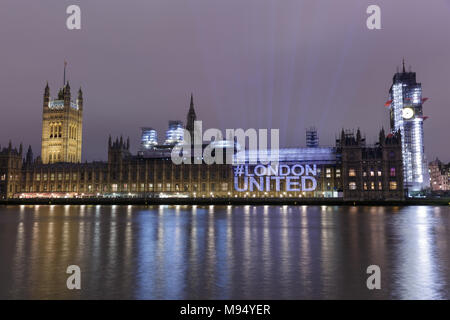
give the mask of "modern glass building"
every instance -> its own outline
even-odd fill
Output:
[[[142,151],[151,149],[158,145],[157,137],[157,133],[155,129],[148,127],[144,127],[140,129],[143,131],[142,132],[141,137],[141,149]]]
[[[183,136],[184,132],[183,123],[180,121],[176,120],[173,120],[169,121],[169,126],[167,131],[166,132],[166,137],[165,144],[168,145],[174,145],[182,141],[183,141]]]
[[[389,95],[390,99],[386,104],[390,111],[390,118],[391,132],[394,133],[400,131],[402,139],[402,148],[403,168],[405,189],[409,192],[414,191],[419,191],[425,188],[429,187],[429,182],[427,166],[424,150],[424,144],[423,123],[426,118],[423,114],[422,104],[428,99],[422,97],[422,88],[421,84],[416,82],[416,72],[406,72],[404,62],[402,72],[397,72],[393,78],[393,83],[390,89]]]

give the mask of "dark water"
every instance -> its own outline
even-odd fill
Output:
[[[340,207],[212,206],[208,207],[170,206],[143,207],[135,206],[0,206],[0,299],[80,299],[326,299],[339,298],[377,299],[384,298],[407,299],[450,299],[450,207]],[[381,290],[368,290],[366,286],[366,268],[373,263],[381,267]],[[68,290],[66,268],[70,265],[78,265],[81,269],[81,290]]]

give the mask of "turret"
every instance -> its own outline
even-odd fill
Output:
[[[33,162],[33,154],[31,146],[29,146],[26,156],[26,157],[25,161],[27,165],[31,165]]]
[[[81,87],[80,88],[78,92],[78,95],[77,102],[79,109],[82,110],[83,108],[83,93]]]
[[[356,141],[357,139],[357,141],[358,146],[361,142],[361,133],[359,127],[357,130]]]
[[[380,131],[379,136],[379,143],[380,145],[384,145],[385,143],[385,132],[383,127]]]
[[[67,83],[64,88],[63,90],[64,96],[64,106],[66,107],[70,107],[71,97],[70,86],[68,80]]]
[[[44,90],[43,103],[43,108],[47,108],[49,104],[50,98],[50,89],[48,83],[48,81]]]

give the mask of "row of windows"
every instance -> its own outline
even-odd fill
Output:
[[[82,184],[78,185],[62,185],[60,184],[56,185],[52,184],[48,185],[45,183],[41,186],[36,186],[34,189],[31,185],[26,192],[101,192],[150,192],[155,191],[178,192],[203,192],[207,191],[208,183],[194,184],[191,185],[187,184],[174,184],[168,183],[164,184],[160,183],[154,184],[153,183],[147,184],[111,184],[110,186],[106,185],[86,185]],[[229,183],[209,183],[209,190],[214,192],[217,191],[229,191]]]
[[[380,177],[382,176],[382,172],[381,169],[379,169],[375,172],[372,168],[370,171],[366,171],[366,170],[363,171],[363,175],[364,177],[369,176],[373,177],[376,175]],[[354,168],[350,168],[348,172],[348,176],[353,177],[357,176],[356,175],[356,171]],[[395,167],[391,167],[393,168],[390,168],[389,174],[391,177],[395,177],[396,175],[396,171]]]
[[[377,185],[378,189],[374,188],[376,187],[375,182],[371,182],[370,185],[366,182],[364,182],[363,187],[363,188],[365,191],[369,190],[369,186],[371,191],[372,190],[383,190],[381,181],[380,183],[379,181]],[[395,181],[390,181],[389,184],[389,190],[397,190],[397,182]],[[356,182],[350,182],[349,185],[349,189],[352,190],[357,190],[357,186]]]
[[[62,123],[60,122],[53,122],[49,124],[50,130],[50,138],[61,138],[62,136]]]
[[[49,174],[45,173],[37,173],[33,176],[36,181],[47,180],[49,177],[52,182],[56,179],[59,181],[65,180],[67,181],[71,179],[73,180],[77,180],[79,174],[75,173],[56,173],[58,174],[52,173]],[[87,179],[91,181],[94,174],[96,180],[99,180],[101,176],[105,179],[107,178],[107,172],[100,173],[98,171],[93,173],[91,172],[86,173]],[[165,178],[168,180],[172,178],[172,176],[176,179],[180,179],[181,175],[180,171],[175,171],[173,175],[171,171],[166,171]],[[221,174],[221,178],[229,178],[229,170],[224,170]],[[208,170],[202,170],[200,175],[202,179],[206,179]],[[113,171],[111,174],[111,178],[114,180],[118,179],[119,175],[117,172]],[[197,179],[199,175],[197,170],[191,172],[192,179]],[[129,176],[129,171],[124,171],[122,175],[122,179],[127,180]],[[161,170],[158,170],[157,174],[157,178],[161,181],[163,177],[163,174]],[[209,175],[211,179],[215,179],[217,175],[215,171],[210,171]],[[183,176],[184,180],[189,180],[189,170]],[[137,174],[134,170],[131,174],[132,179],[135,180],[137,176]],[[145,170],[140,173],[141,180],[145,180]],[[153,170],[148,173],[148,179],[153,179]],[[80,175],[80,179],[83,180],[85,179],[85,174],[83,171]]]

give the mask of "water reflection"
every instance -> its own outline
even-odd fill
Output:
[[[0,208],[0,298],[46,299],[50,298],[67,299],[91,298],[132,299],[303,299],[344,298],[373,299],[385,298],[404,299],[450,299],[450,209],[446,207],[397,207],[231,206],[57,206],[46,206],[9,206]],[[366,268],[372,264],[379,265],[382,272],[382,291],[369,291],[366,287]],[[66,290],[66,268],[74,263],[82,269],[82,291]]]

